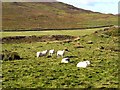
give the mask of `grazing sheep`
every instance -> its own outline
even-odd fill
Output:
[[[44,50],[46,51],[38,52],[37,53],[37,57],[44,56],[46,56],[48,52],[48,50]]]
[[[82,61],[84,62],[79,62],[77,65],[77,67],[86,68],[90,63],[90,61]]]
[[[55,50],[53,49],[51,50],[49,50],[49,55],[52,56],[55,52]]]
[[[61,62],[62,63],[67,63],[71,60],[68,58],[63,58]]]
[[[37,52],[37,55],[36,53],[37,58],[41,56],[43,54],[41,52]]]
[[[65,53],[65,50],[61,50],[57,51],[57,57],[60,56],[62,56],[63,57]]]
[[[43,56],[46,56],[48,52],[48,50],[43,51],[41,52]]]

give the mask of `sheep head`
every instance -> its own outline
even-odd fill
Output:
[[[90,61],[85,61],[88,66],[90,63]]]

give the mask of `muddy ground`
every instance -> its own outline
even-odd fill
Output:
[[[9,37],[5,37],[0,39],[2,43],[2,44],[7,43],[7,44],[12,43],[25,43],[38,42],[42,42],[53,41],[57,41],[68,40],[72,40],[78,37],[66,35],[45,35],[43,36],[19,36]]]

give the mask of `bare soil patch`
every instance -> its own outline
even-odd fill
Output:
[[[1,39],[0,39],[3,44],[6,43],[26,43],[37,42],[41,42],[54,41],[58,41],[69,40],[73,40],[78,37],[74,36],[64,35],[45,35],[43,36],[19,36],[9,37],[5,37]]]

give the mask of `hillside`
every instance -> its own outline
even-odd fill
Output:
[[[30,29],[34,29],[45,28],[43,29],[52,28],[75,28],[90,27],[95,26],[108,25],[112,25],[110,24],[116,25],[117,23],[117,16],[110,14],[102,14],[97,12],[93,12],[91,11],[78,8],[75,7],[67,4],[65,4],[61,2],[25,2],[3,2],[2,5],[2,22],[3,30],[11,30]]]

